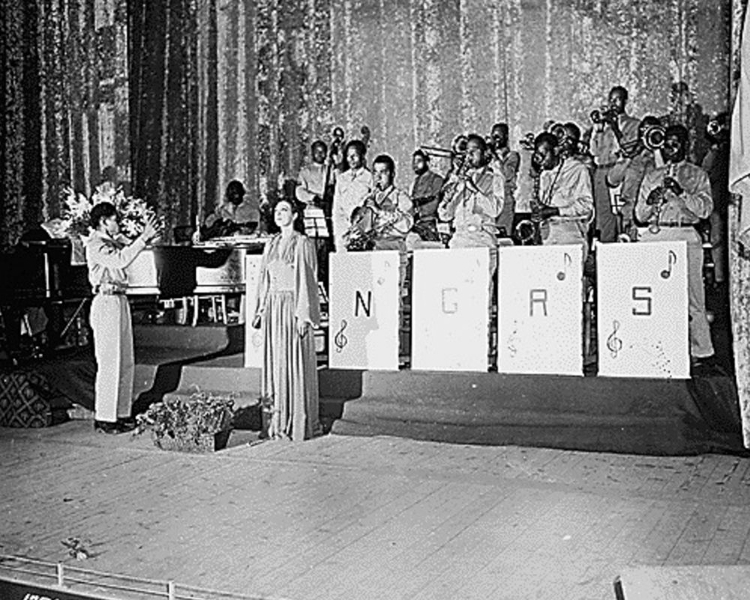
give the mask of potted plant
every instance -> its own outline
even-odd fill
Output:
[[[173,398],[152,404],[146,412],[137,416],[137,426],[134,434],[141,434],[150,429],[154,445],[162,449],[202,453],[223,449],[226,445],[233,425],[234,409],[234,400],[230,397],[197,391],[187,401]]]

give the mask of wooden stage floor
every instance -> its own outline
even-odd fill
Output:
[[[503,446],[456,445],[380,436],[329,435],[304,443],[265,442],[248,445],[256,434],[234,431],[228,449],[212,455],[195,456],[156,450],[147,437],[95,435],[90,422],[74,421],[43,430],[0,429],[0,511],[0,552],[74,565],[92,570],[166,580],[260,597],[298,599],[513,599],[517,598],[614,599],[613,580],[632,565],[690,566],[694,574],[704,565],[750,565],[750,459],[733,456],[652,457]],[[61,540],[79,537],[92,556],[81,563],[68,556]]]

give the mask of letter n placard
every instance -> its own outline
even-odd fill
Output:
[[[687,250],[685,241],[626,244],[601,244],[597,246],[597,324],[598,372],[599,376],[666,378],[689,378],[689,366],[687,272]]]
[[[380,370],[399,370],[399,253],[395,251],[333,253],[329,255],[330,306],[329,323],[329,364],[330,368]]]
[[[499,249],[498,298],[498,371],[507,373],[583,375],[582,346],[582,248],[576,245],[555,246],[505,247]]]
[[[488,371],[489,282],[489,248],[443,250],[429,249],[415,251],[413,257],[412,292],[412,368],[423,370]]]

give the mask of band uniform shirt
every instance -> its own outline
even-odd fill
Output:
[[[412,214],[413,206],[412,200],[407,193],[392,185],[385,190],[377,190],[370,205],[374,208],[376,215],[374,226],[378,232],[377,239],[383,241],[404,239],[413,225],[413,218]]]
[[[498,157],[491,163],[492,169],[499,169],[503,174],[505,178],[505,200],[506,204],[513,201],[515,197],[516,185],[517,177],[521,160],[518,152],[509,150],[506,146],[498,153]]]
[[[678,196],[671,190],[665,190],[664,200],[659,217],[659,223],[663,226],[673,226],[682,227],[695,225],[702,219],[708,218],[713,209],[713,203],[708,175],[704,170],[684,160],[678,163],[665,165],[655,169],[646,174],[640,189],[636,206],[636,218],[642,223],[648,222],[654,215],[656,211],[656,205],[648,205],[646,201],[653,190],[661,186],[665,178],[670,176],[676,180],[683,189],[683,193]]]
[[[623,216],[623,221],[626,225],[632,223],[634,211],[642,181],[647,173],[656,168],[654,153],[645,149],[632,158],[620,158],[607,175],[607,179],[611,186],[616,187],[620,185],[621,212]]]
[[[312,203],[316,196],[322,200],[325,194],[327,165],[313,162],[302,168],[298,176],[298,184],[295,190],[295,195],[298,200],[306,205],[304,210],[305,232],[310,237],[330,237],[323,208]],[[330,173],[331,184],[335,181],[335,170],[331,168]]]
[[[594,204],[591,175],[588,167],[578,159],[566,158],[554,169],[542,171],[539,184],[539,197],[542,204],[558,208],[561,215],[551,217],[542,224],[542,238],[544,244],[569,244],[586,242],[588,228],[594,213]]]
[[[128,281],[125,269],[130,266],[138,255],[146,247],[146,243],[141,236],[132,242],[121,234],[114,238],[98,231],[94,231],[85,242],[86,259],[88,267],[89,282],[95,292],[103,284],[110,284],[125,289]]]
[[[452,174],[446,184],[445,199],[438,209],[439,218],[444,221],[453,221],[455,231],[453,239],[465,237],[470,244],[478,246],[496,247],[496,239],[497,229],[496,220],[503,208],[505,197],[505,178],[503,173],[492,169],[488,164],[477,169],[469,169],[467,175],[478,188],[478,192],[470,191],[465,183]]]
[[[439,195],[443,185],[443,179],[440,175],[429,169],[423,173],[416,176],[413,182],[410,195],[414,206],[414,210],[417,220],[424,219],[437,218],[437,208],[439,201]]]
[[[351,169],[338,174],[332,210],[332,215],[334,231],[334,236],[339,240],[343,240],[344,235],[350,227],[352,213],[354,209],[362,205],[373,189],[373,179],[372,174],[367,168],[363,167],[355,170]]]
[[[611,166],[617,161],[620,149],[620,144],[611,126],[607,123],[602,130],[598,130],[595,126],[590,143],[590,151],[594,158],[597,165],[602,167]],[[624,113],[618,115],[618,122],[619,128],[622,134],[622,144],[633,143],[638,137],[639,120]]]

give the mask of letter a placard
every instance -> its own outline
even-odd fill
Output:
[[[415,251],[413,256],[412,295],[412,369],[419,370],[488,371],[489,281],[489,248],[471,249],[428,249]]]
[[[330,368],[378,370],[399,370],[399,253],[395,251],[333,253],[329,255],[330,274],[329,355]]]
[[[582,346],[582,247],[575,245],[551,245],[528,247],[504,247],[499,249],[498,299],[498,371],[505,373],[583,375]]]
[[[666,378],[689,378],[689,366],[687,268],[687,247],[684,241],[625,244],[601,244],[597,246],[597,325],[598,371],[599,376]]]

